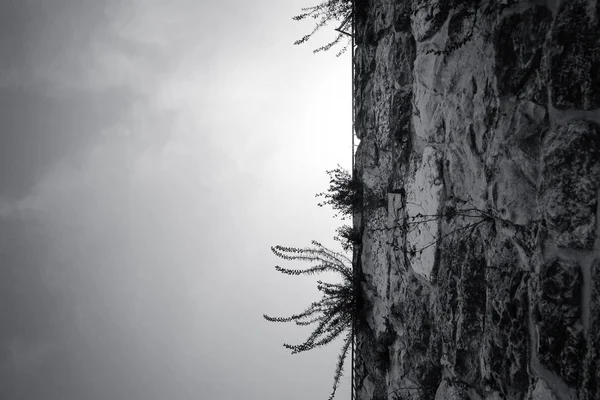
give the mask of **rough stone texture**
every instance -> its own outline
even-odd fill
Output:
[[[436,247],[435,242],[438,235],[439,225],[438,220],[431,220],[427,222],[420,222],[431,218],[418,217],[418,215],[433,215],[438,214],[442,192],[441,159],[441,152],[432,147],[426,147],[420,159],[414,163],[415,172],[409,171],[410,177],[405,184],[407,195],[406,213],[409,218],[417,218],[414,220],[408,221],[409,225],[406,237],[409,243],[414,245],[415,253],[410,255],[411,265],[415,272],[428,279],[434,267]]]
[[[435,0],[431,1],[425,0],[418,0],[414,2],[413,9],[412,28],[415,39],[420,42],[428,39],[440,30],[440,29],[447,19],[450,7],[448,1],[440,0]]]
[[[521,264],[517,249],[509,240],[502,238],[494,238],[490,234],[486,257],[489,265],[485,278],[488,283],[488,299],[485,312],[486,319],[482,357],[484,379],[490,388],[508,398],[520,398],[527,390],[529,379],[527,372],[528,358],[528,299],[527,282],[529,274]]]
[[[600,259],[595,259],[591,265],[590,274],[590,303],[589,330],[587,352],[584,363],[583,376],[580,392],[580,398],[587,400],[596,399],[600,398]]]
[[[600,0],[536,1],[510,0],[373,0],[357,2],[355,69],[356,133],[360,140],[355,159],[357,175],[376,200],[354,219],[364,237],[359,251],[355,252],[355,264],[364,278],[362,285],[365,304],[357,337],[356,381],[358,399],[474,399],[483,400],[600,399],[600,256],[598,201],[600,190],[600,10]]]
[[[542,157],[542,175],[539,204],[551,237],[559,246],[592,249],[597,233],[596,216],[598,204],[597,192],[600,186],[600,126],[586,121],[574,120],[563,126],[549,132],[545,141]]]
[[[442,364],[451,367],[460,380],[471,385],[478,385],[481,380],[479,353],[481,348],[483,332],[483,318],[486,302],[486,288],[485,271],[486,263],[481,242],[476,230],[462,236],[458,236],[441,244],[441,253],[440,270],[437,277],[441,315],[436,316],[439,325],[446,325],[448,329],[442,328],[442,343],[443,349]]]
[[[581,0],[562,1],[556,20],[552,28],[549,50],[551,89],[552,102],[557,108],[568,109],[580,109],[587,110],[600,108],[600,39],[598,33],[600,29],[597,5],[595,16],[592,7],[595,1]]]
[[[545,6],[534,6],[521,13],[516,13],[509,16],[502,21],[495,33],[495,69],[499,95],[525,97],[539,104],[543,104],[547,102],[546,72],[541,68],[542,64],[543,49],[546,35],[552,21],[552,12]]]
[[[538,380],[532,393],[531,400],[558,400],[555,394],[544,380]]]
[[[563,261],[556,259],[541,266],[539,275],[538,290],[536,294],[534,313],[538,332],[538,345],[537,352],[540,362],[549,369],[558,373],[567,383],[576,387],[580,381],[579,373],[584,355],[584,341],[581,320],[581,297],[582,275],[580,266],[575,263]]]
[[[528,226],[536,216],[538,196],[537,189],[539,178],[539,161],[542,137],[549,128],[548,114],[544,108],[530,101],[513,101],[508,99],[501,103],[498,113],[498,128],[490,139],[485,162],[486,178],[490,183],[488,187],[490,191],[486,196],[501,217],[519,225]],[[513,195],[518,192],[518,196]]]

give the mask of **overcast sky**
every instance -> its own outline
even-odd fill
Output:
[[[1,0],[0,31],[0,398],[32,400],[327,399],[331,386],[339,345],[292,357],[281,343],[302,341],[311,331],[264,321],[261,314],[290,315],[317,299],[315,279],[284,276],[274,270],[273,265],[304,266],[279,260],[269,250],[273,244],[304,247],[313,239],[334,247],[334,229],[342,223],[333,219],[331,210],[319,208],[314,195],[329,187],[325,169],[351,165],[350,56],[335,57],[335,52],[314,55],[310,52],[333,36],[324,33],[302,47],[291,44],[312,29],[312,22],[298,23],[290,19],[312,0],[121,0]],[[348,398],[349,386],[345,379],[338,398]]]

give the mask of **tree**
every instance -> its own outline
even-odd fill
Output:
[[[344,334],[344,342],[338,358],[334,376],[333,389],[328,400],[332,400],[335,395],[343,370],[343,364],[353,339],[353,326],[355,319],[359,295],[358,288],[349,259],[342,254],[329,250],[316,241],[312,241],[313,247],[299,248],[276,246],[271,248],[274,254],[285,260],[299,260],[313,262],[318,262],[318,264],[306,269],[289,269],[276,266],[277,271],[290,275],[312,275],[324,272],[334,272],[342,278],[342,283],[328,283],[318,280],[317,289],[324,294],[319,301],[313,303],[301,313],[292,315],[288,317],[272,317],[265,314],[263,316],[268,322],[294,322],[299,326],[317,325],[304,343],[295,345],[284,344],[285,348],[290,349],[292,354],[308,351],[327,344]]]
[[[352,226],[348,225],[343,225],[335,230],[337,234],[333,239],[337,241],[341,244],[343,250],[347,252],[351,251],[357,244],[361,243],[361,236],[357,229]]]
[[[387,206],[387,196],[385,193],[377,192],[367,187],[358,179],[357,175],[353,176],[339,165],[335,169],[326,171],[330,178],[330,186],[327,192],[317,193],[315,197],[323,197],[326,199],[318,204],[319,208],[329,204],[336,212],[333,217],[341,216],[342,220],[352,217],[355,213]]]
[[[353,0],[324,0],[318,5],[301,9],[302,13],[295,16],[291,19],[298,21],[308,19],[312,19],[317,21],[313,31],[294,42],[294,45],[299,45],[307,41],[319,30],[331,22],[341,23],[342,29],[351,20],[352,16]],[[345,52],[348,45],[347,38],[348,36],[343,33],[339,31],[334,40],[325,45],[318,48],[313,51],[315,53],[329,50],[334,46],[341,42],[346,38],[346,43],[336,56],[339,56]]]
[[[318,204],[319,208],[329,204],[337,212],[334,217],[341,216],[342,219],[352,216],[354,212],[361,209],[363,200],[363,195],[362,184],[356,177],[352,177],[348,170],[343,169],[339,164],[335,169],[326,171],[330,178],[330,186],[327,192],[317,193],[314,197],[325,197],[324,201]]]

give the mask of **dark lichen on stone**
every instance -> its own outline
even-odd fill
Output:
[[[497,28],[494,37],[495,61],[495,74],[500,95],[518,95],[529,99],[539,104],[547,104],[545,71],[542,67],[542,62],[545,38],[552,21],[552,12],[545,6],[534,6],[521,13],[512,14],[504,19]]]
[[[585,249],[592,249],[596,235],[596,217],[598,202],[597,195],[600,183],[600,127],[592,122],[576,120],[549,132],[544,141],[542,156],[542,173],[539,196],[539,206],[543,216],[550,236],[558,246]]]
[[[415,0],[413,3],[413,21],[416,21],[416,26],[412,27],[415,34],[415,39],[419,42],[429,39],[438,32],[445,22],[448,16],[451,6],[450,1],[441,0],[432,2],[429,0]]]
[[[537,290],[534,301],[537,309],[536,323],[539,335],[537,352],[540,362],[560,376],[566,382],[571,385],[579,384],[581,368],[585,353],[585,344],[581,326],[581,295],[583,279],[581,268],[576,262],[561,260],[557,258],[541,264],[537,284]]]
[[[526,391],[530,377],[528,373],[529,338],[527,321],[529,310],[528,281],[529,273],[520,267],[518,252],[514,244],[506,238],[493,243],[487,255],[489,266],[486,270],[486,279],[491,283],[488,288],[488,298],[486,306],[486,319],[483,342],[482,360],[488,375],[484,377],[491,388],[498,391],[507,398],[518,398]]]
[[[600,259],[596,258],[592,263],[591,268],[591,288],[589,309],[589,328],[587,334],[587,352],[584,363],[582,384],[579,393],[581,399],[588,400],[600,398]]]
[[[551,38],[548,50],[549,58],[551,97],[553,106],[562,109],[582,109],[587,110],[600,108],[600,28],[598,18],[589,13],[589,2],[585,0],[573,0],[566,2],[562,2],[552,29]]]

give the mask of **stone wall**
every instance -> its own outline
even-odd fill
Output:
[[[357,338],[356,381],[358,399],[600,399],[600,249],[598,201],[600,192],[600,0],[357,0],[356,28],[356,132],[360,141],[356,156],[356,171],[369,193],[382,201],[370,202],[354,220],[363,240],[356,254],[365,302]]]

